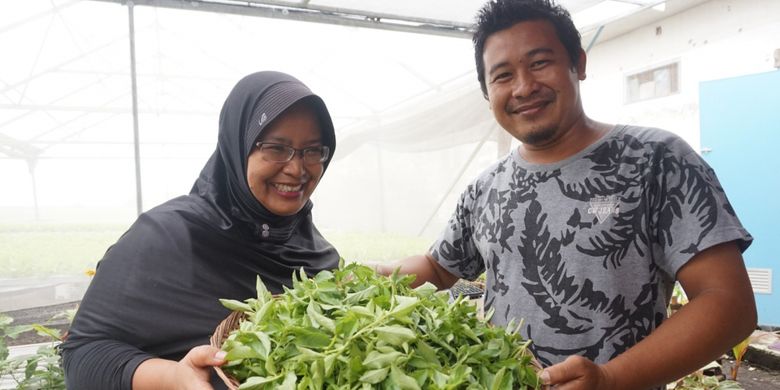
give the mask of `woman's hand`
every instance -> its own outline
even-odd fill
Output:
[[[609,390],[614,389],[614,384],[608,371],[602,366],[595,363],[588,359],[581,356],[574,355],[569,357],[564,361],[544,369],[540,376],[542,383],[551,389],[560,390]]]
[[[151,359],[144,362],[138,367],[133,377],[133,390],[151,389],[188,390],[213,390],[210,382],[211,368],[225,363],[224,357],[226,353],[213,346],[204,345],[195,347],[188,352],[186,356],[177,362],[163,359]]]
[[[225,363],[224,359],[226,352],[222,351],[215,347],[205,345],[192,348],[185,357],[177,363],[177,378],[186,378],[192,384],[179,386],[182,389],[205,389],[212,390],[210,383],[211,366],[219,366]]]

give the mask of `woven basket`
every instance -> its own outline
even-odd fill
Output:
[[[234,311],[218,325],[210,339],[210,345],[220,349],[232,330],[238,329],[240,321],[244,319],[246,315],[242,312]],[[220,367],[214,367],[218,375],[226,385],[229,390],[238,390],[240,383],[234,378],[225,373]],[[532,356],[531,363],[539,374],[542,369],[540,362],[534,357]]]
[[[241,320],[246,316],[243,312],[233,311],[230,315],[223,320],[216,328],[210,339],[210,345],[221,349],[222,345],[229,335],[231,331],[237,329]],[[229,390],[238,390],[240,383],[234,378],[225,373],[220,367],[214,367],[218,375],[227,386]]]

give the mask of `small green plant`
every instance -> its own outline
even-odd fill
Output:
[[[721,381],[718,377],[704,375],[704,370],[700,370],[689,375],[681,379],[677,382],[669,386],[668,389],[683,390],[718,390],[743,389],[736,380],[737,372],[742,357],[747,349],[749,338],[733,348],[735,357],[735,364],[731,372],[732,380],[725,380]],[[672,293],[671,300],[668,307],[668,313],[670,316],[689,302],[687,295],[679,282],[676,282]],[[710,364],[720,369],[720,364],[714,362]]]
[[[60,362],[60,357],[56,348],[61,340],[60,330],[49,328],[39,324],[16,326],[12,325],[13,319],[0,313],[0,377],[9,378],[16,383],[18,389],[32,390],[37,389],[57,390],[65,388],[64,375]],[[36,331],[40,335],[50,339],[49,343],[42,346],[32,355],[20,356],[11,358],[6,340],[16,337],[20,334],[32,330]]]
[[[667,387],[676,390],[741,390],[743,389],[737,382],[729,380],[719,381],[718,377],[710,376],[705,376],[701,371],[697,372],[687,376],[674,384],[674,387]]]
[[[747,350],[750,343],[751,338],[750,336],[732,348],[732,351],[734,355],[735,360],[734,365],[731,370],[731,378],[736,381],[739,368],[742,360]]]

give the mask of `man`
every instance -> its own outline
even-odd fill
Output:
[[[402,273],[417,274],[416,284],[428,281],[446,289],[459,278],[473,279],[486,272],[485,306],[495,310],[492,320],[497,326],[524,319],[523,335],[533,341],[533,352],[546,367],[541,380],[557,389],[646,389],[663,386],[703,366],[749,335],[756,325],[755,303],[741,255],[753,239],[738,220],[712,170],[684,141],[672,134],[658,129],[599,123],[584,115],[578,83],[586,78],[586,57],[569,13],[549,0],[494,0],[481,9],[473,41],[479,82],[497,122],[522,144],[475,179],[462,194],[451,221],[430,252],[377,270],[386,274],[399,266]],[[691,302],[667,320],[666,308],[675,280],[681,283]]]

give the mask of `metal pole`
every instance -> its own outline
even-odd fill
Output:
[[[603,30],[604,30],[605,25],[600,25],[597,30],[590,42],[585,50],[585,52],[587,55],[593,46],[594,46]]]
[[[376,144],[377,150],[377,176],[378,180],[379,196],[379,214],[380,230],[383,234],[387,231],[386,227],[385,208],[384,178],[383,169],[382,149],[382,145],[381,141]]]
[[[27,161],[29,172],[31,176],[34,206],[35,218],[36,222],[40,219],[38,198],[37,183],[35,173],[35,168],[37,164],[37,158],[28,158]]]
[[[143,210],[142,187],[141,178],[140,155],[140,144],[139,137],[138,114],[136,68],[135,47],[134,24],[134,5],[133,1],[127,1],[129,16],[129,31],[130,53],[131,78],[132,98],[133,127],[134,143],[135,180],[136,182],[136,194],[137,214],[140,215]]]

